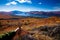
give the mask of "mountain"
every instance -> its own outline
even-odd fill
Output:
[[[37,11],[32,11],[28,13],[39,15],[50,16],[60,16],[60,11],[53,11],[49,12]]]
[[[0,12],[0,19],[3,18],[12,18],[11,14],[13,13],[10,12]]]
[[[7,18],[15,16],[19,16],[30,17],[40,17],[45,18],[49,17],[54,16],[60,17],[60,11],[56,11],[46,12],[40,11],[36,11],[24,12],[19,11],[15,10],[14,11],[8,12],[0,12],[0,18]]]
[[[15,10],[10,12],[12,12],[12,15],[18,14],[22,14],[24,12]]]

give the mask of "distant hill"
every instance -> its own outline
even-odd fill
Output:
[[[22,14],[24,12],[15,10],[10,12],[12,12],[12,15],[18,14]]]
[[[60,11],[53,11],[49,12],[37,11],[30,11],[32,12],[27,12],[29,13],[39,15],[51,16],[60,16]]]
[[[16,16],[14,17],[19,16],[32,17],[40,17],[45,18],[49,17],[54,16],[60,17],[60,11],[55,11],[49,12],[37,11],[24,12],[19,11],[15,10],[16,11],[6,12],[0,12],[0,18],[10,18]]]

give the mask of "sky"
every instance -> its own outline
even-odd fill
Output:
[[[60,11],[60,0],[0,0],[0,11],[11,11],[15,10],[24,11]]]

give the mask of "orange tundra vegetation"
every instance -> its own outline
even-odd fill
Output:
[[[51,26],[54,25],[52,26],[60,24],[60,18],[56,17],[51,17],[49,18],[29,18],[17,19],[10,19],[6,20],[8,19],[0,20],[0,22],[3,27],[1,28],[6,29],[4,28],[8,29],[9,28],[8,32],[9,30],[13,29],[12,30],[15,28],[15,29],[20,26],[17,25],[22,24],[22,27],[20,27],[24,30],[26,30],[36,28],[42,26],[49,25],[47,26]],[[7,32],[7,31],[6,30],[6,32]],[[11,28],[11,29],[10,29],[10,28]]]
[[[3,19],[2,20],[0,19],[0,25],[2,25],[2,27],[0,27],[0,34],[8,33],[7,32],[14,31],[16,28],[21,27],[21,30],[23,30],[23,31],[21,31],[21,35],[20,34],[16,34],[15,37],[13,39],[15,39],[17,35],[17,37],[19,37],[19,35],[22,36],[26,34],[29,34],[30,31],[35,28],[38,28],[44,26],[52,27],[56,25],[59,25],[60,24],[60,18],[59,17],[49,17],[49,18],[30,18],[30,17],[27,17],[27,18],[21,18],[22,17],[15,19],[13,17],[12,19],[8,18],[7,19]],[[42,36],[44,37],[45,35],[41,35]],[[33,35],[33,36],[35,35],[36,36],[36,34]],[[39,36],[37,35],[37,36]],[[21,24],[22,24],[22,25]],[[21,26],[20,26],[21,25]],[[19,32],[18,32],[19,33]],[[40,34],[39,35],[40,35]],[[47,36],[46,37],[47,37]],[[51,39],[51,38],[50,38]],[[47,39],[46,39],[47,40]]]

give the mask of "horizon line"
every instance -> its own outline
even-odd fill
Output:
[[[15,10],[8,10],[10,11],[4,10],[0,10],[0,12],[7,12],[16,11],[27,12],[31,12],[32,10],[31,11],[27,11]],[[40,10],[35,10],[33,11],[45,12],[49,12],[58,11],[60,10],[44,10],[46,11],[42,10],[38,11]]]

